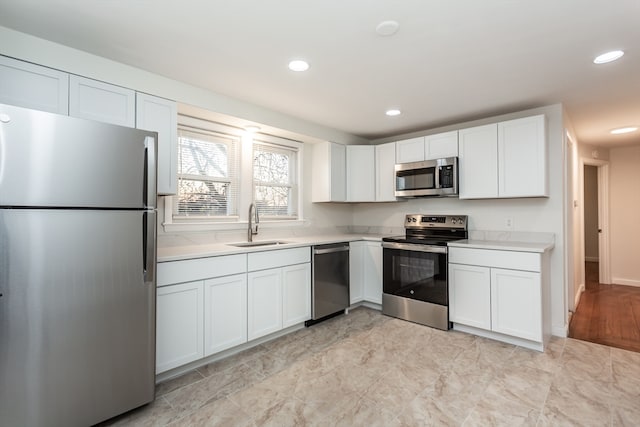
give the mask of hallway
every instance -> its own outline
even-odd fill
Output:
[[[578,307],[571,320],[569,330],[569,337],[633,351],[640,352],[640,288],[636,287],[619,285],[603,285],[598,283],[598,262],[585,262],[586,278],[585,291],[581,297]]]

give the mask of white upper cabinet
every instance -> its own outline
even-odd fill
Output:
[[[135,91],[133,90],[78,76],[71,74],[69,82],[69,112],[70,116],[130,127],[135,127],[136,114],[135,107]]]
[[[399,141],[396,142],[396,163],[408,163],[422,161],[425,159],[425,137],[418,137]]]
[[[498,191],[499,197],[533,197],[548,196],[547,165],[545,115],[537,115],[498,123]]]
[[[425,160],[437,159],[451,157],[458,157],[458,130],[448,132],[425,136]]]
[[[497,123],[459,130],[459,197],[463,199],[484,198],[498,198],[498,190]]]
[[[376,201],[396,201],[395,194],[395,163],[396,143],[385,143],[387,144],[375,145],[375,158],[376,166],[375,175],[376,179],[375,183]]]
[[[173,101],[142,93],[136,93],[136,128],[158,132],[158,168],[157,186],[159,195],[168,195],[177,193],[177,103]]]
[[[49,112],[67,115],[69,106],[69,74],[56,70],[2,56],[0,56],[0,103],[7,104]]]
[[[312,188],[312,202],[342,202],[346,201],[346,147],[343,145],[329,142],[315,143],[312,149],[312,179],[313,183]]]
[[[351,145],[346,147],[346,163],[347,201],[354,202],[368,202],[375,201],[375,146],[361,145]]]

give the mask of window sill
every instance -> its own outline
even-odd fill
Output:
[[[245,230],[249,227],[247,222],[233,221],[235,222],[162,222],[163,230],[168,233],[175,232],[198,231],[234,230]],[[309,226],[309,220],[298,219],[296,220],[266,220],[258,222],[261,229],[271,229]]]

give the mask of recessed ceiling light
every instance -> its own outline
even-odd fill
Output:
[[[399,23],[395,21],[389,20],[387,21],[383,21],[378,24],[376,28],[376,33],[381,36],[390,36],[396,33],[399,27]]]
[[[397,116],[401,114],[401,111],[398,109],[390,109],[385,112],[385,114],[388,116]]]
[[[608,52],[607,52],[597,56],[594,60],[593,62],[596,64],[602,64],[614,61],[620,58],[624,55],[624,52],[620,50],[616,50]]]
[[[306,61],[302,60],[293,60],[289,62],[288,66],[290,70],[299,72],[301,71],[305,71],[309,69],[309,65]]]
[[[253,133],[257,132],[261,129],[260,128],[259,126],[252,125],[248,125],[244,127],[244,129],[246,132]]]
[[[626,127],[615,129],[610,131],[611,134],[623,134],[633,132],[638,130],[638,127],[632,126],[630,127]]]

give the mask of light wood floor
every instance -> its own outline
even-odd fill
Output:
[[[640,352],[640,288],[636,287],[620,285],[606,285],[598,283],[598,262],[585,262],[586,276],[585,290],[575,313],[572,317],[569,330],[569,337],[629,350]]]

